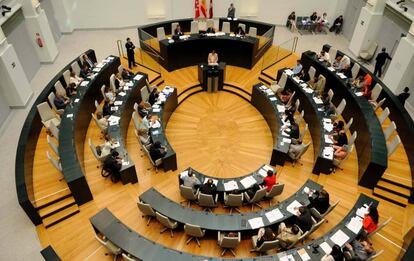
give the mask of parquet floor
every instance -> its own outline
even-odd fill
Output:
[[[180,171],[190,166],[209,175],[220,177],[230,177],[244,175],[256,169],[263,163],[269,163],[273,141],[268,127],[262,116],[248,103],[236,96],[228,93],[199,93],[189,98],[178,107],[168,123],[166,132],[169,140],[177,154],[178,170],[174,172],[147,171],[150,163],[140,150],[133,131],[134,127],[131,121],[126,142],[129,154],[135,162],[139,183],[132,185],[113,184],[110,180],[102,178],[97,167],[98,163],[94,158],[86,142],[85,145],[85,175],[93,194],[94,200],[81,206],[80,213],[48,229],[41,225],[37,226],[38,235],[42,246],[52,245],[63,260],[110,260],[111,256],[105,256],[105,251],[94,238],[94,232],[88,218],[106,206],[124,223],[142,235],[163,245],[191,253],[212,256],[219,256],[220,250],[214,238],[201,239],[202,248],[198,248],[195,244],[186,245],[186,235],[181,231],[176,231],[173,239],[167,234],[159,234],[160,224],[154,221],[147,227],[136,205],[138,195],[153,186],[162,193],[173,200],[180,202],[177,176]],[[321,236],[335,226],[352,207],[360,192],[371,195],[373,191],[357,186],[357,159],[355,151],[344,165],[344,171],[338,171],[334,174],[317,176],[310,174],[314,160],[312,146],[302,159],[303,165],[292,166],[288,163],[283,167],[277,167],[279,181],[286,184],[284,192],[277,200],[282,200],[290,196],[309,178],[321,183],[330,193],[332,202],[340,198],[340,204],[328,217],[329,223],[324,224],[314,233],[312,238]],[[409,229],[413,215],[413,205],[402,208],[380,199],[380,222],[392,215],[393,221],[373,238],[374,248],[386,250],[378,260],[397,260],[404,233]],[[66,188],[64,182],[58,182],[59,176],[46,159],[45,151],[48,150],[45,133],[41,133],[37,147],[34,170],[34,186],[37,199]],[[250,70],[228,66],[226,82],[232,83],[250,91],[252,84],[258,82],[260,65]],[[195,66],[168,73],[161,69],[161,73],[166,85],[176,86],[180,91],[197,83]],[[250,240],[244,239],[236,250],[238,258],[254,256],[250,251]],[[92,121],[89,126],[86,140],[90,137],[96,145],[103,142],[96,125]],[[292,56],[272,68],[275,72],[279,68],[294,65],[297,56]],[[402,157],[390,162],[390,167],[399,172],[400,165],[407,164],[406,158]],[[224,213],[229,210],[219,207],[215,212]],[[305,136],[305,142],[311,140],[308,132]],[[241,210],[249,212],[249,207]]]

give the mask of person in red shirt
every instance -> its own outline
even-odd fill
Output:
[[[265,186],[268,192],[272,189],[273,185],[277,184],[276,183],[276,175],[272,170],[268,170],[267,173],[267,177],[265,177],[263,181],[263,185]]]
[[[372,83],[372,77],[368,74],[366,74],[364,78],[363,92],[363,96],[369,100],[371,99],[371,95],[372,91],[371,87]]]
[[[379,216],[378,211],[376,207],[370,206],[369,209],[369,213],[367,214],[366,215],[363,220],[363,227],[366,234],[369,234],[376,230],[378,226]]]

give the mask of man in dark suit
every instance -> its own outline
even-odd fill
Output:
[[[134,54],[135,45],[134,45],[129,37],[125,40],[127,40],[127,43],[125,45],[127,51],[128,63],[129,69],[132,69],[132,67],[136,66]]]
[[[214,183],[212,179],[208,179],[208,181],[202,185],[200,187],[200,192],[204,194],[210,195],[214,196],[213,197],[214,200],[217,192],[217,190],[216,185]]]
[[[376,58],[376,62],[375,66],[374,75],[377,75],[378,72],[378,77],[381,77],[382,75],[382,68],[384,65],[386,61],[386,59],[392,60],[392,59],[386,51],[386,48],[382,48],[382,52],[378,54]]]
[[[159,159],[163,158],[166,154],[167,153],[167,149],[163,146],[161,144],[159,141],[156,141],[150,148],[150,152],[149,150],[150,156],[153,161],[154,162]]]
[[[307,207],[303,206],[302,206],[298,208],[298,217],[297,215],[296,220],[295,224],[304,232],[309,231],[311,228],[313,224],[313,223],[310,211]]]
[[[405,105],[405,102],[409,97],[410,96],[409,89],[408,87],[405,87],[402,93],[400,93],[397,97],[403,106]]]

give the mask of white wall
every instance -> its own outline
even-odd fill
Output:
[[[70,15],[70,20],[74,29],[120,28],[125,27],[132,27],[162,20],[167,20],[180,18],[194,17],[194,0],[120,0],[116,1],[108,0],[55,0],[58,1],[63,1]],[[319,15],[324,12],[328,12],[328,18],[331,22],[339,15],[344,13],[348,0],[270,0],[214,0],[214,16],[219,17],[226,16],[228,7],[230,3],[234,3],[236,10],[236,16],[241,17],[246,17],[280,25],[285,24],[286,19],[290,12],[295,11],[298,16],[310,15],[313,11],[317,11]],[[210,1],[206,0],[208,6]]]

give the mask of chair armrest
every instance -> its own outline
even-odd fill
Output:
[[[218,193],[217,193],[214,200],[215,200],[216,206],[218,203],[218,195],[219,197]]]
[[[247,192],[244,192],[245,198],[246,196],[246,201],[248,201],[249,203],[250,199],[250,198]]]
[[[218,231],[217,236],[217,243],[220,244],[220,237],[221,233],[222,232]]]

